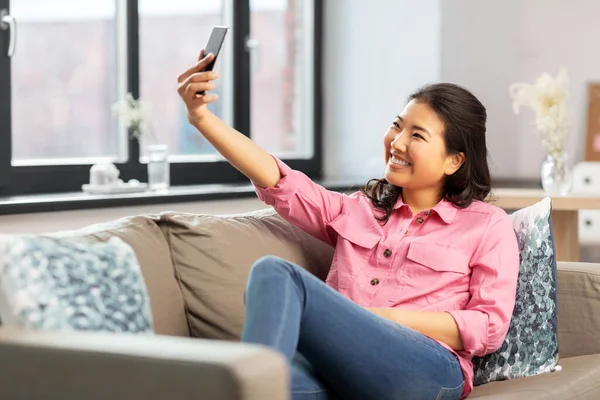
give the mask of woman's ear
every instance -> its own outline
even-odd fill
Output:
[[[451,155],[450,154],[447,158],[445,173],[447,175],[451,175],[455,173],[463,165],[465,160],[465,156],[463,152],[459,152],[459,153]]]

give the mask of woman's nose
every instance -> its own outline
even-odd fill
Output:
[[[406,135],[402,132],[402,133],[397,134],[393,140],[392,139],[391,145],[392,149],[395,149],[399,151],[404,152],[406,149],[407,144],[405,139]]]

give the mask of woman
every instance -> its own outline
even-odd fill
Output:
[[[472,390],[473,370],[471,359],[497,350],[506,335],[513,310],[519,264],[518,246],[510,219],[504,211],[484,201],[490,192],[490,176],[487,160],[485,107],[468,91],[453,84],[433,84],[416,91],[384,135],[385,178],[369,182],[363,190],[350,196],[324,189],[268,153],[210,113],[206,106],[218,98],[210,93],[200,96],[195,93],[215,89],[216,72],[201,72],[214,56],[201,54],[198,63],[179,76],[179,93],[186,106],[188,119],[227,160],[252,181],[261,200],[274,207],[283,218],[336,249],[326,284],[289,261],[267,256],[253,265],[246,292],[246,314],[242,340],[274,347],[290,360],[292,399],[457,399],[467,397]]]

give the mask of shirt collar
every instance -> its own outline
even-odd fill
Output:
[[[457,211],[457,207],[450,202],[443,198],[438,204],[431,209],[431,211],[437,213],[440,217],[446,224],[450,224],[456,216]],[[393,208],[395,210],[400,208],[404,208],[409,209],[409,206],[403,202],[402,197],[403,196],[399,196],[397,201]]]

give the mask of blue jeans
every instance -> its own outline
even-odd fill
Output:
[[[251,271],[245,295],[246,311],[242,341],[270,346],[282,353],[290,362],[292,400],[390,400],[394,399],[427,400],[457,400],[463,392],[464,380],[457,357],[433,340],[418,332],[380,317],[344,297],[301,267],[279,258],[268,256],[257,261]]]

